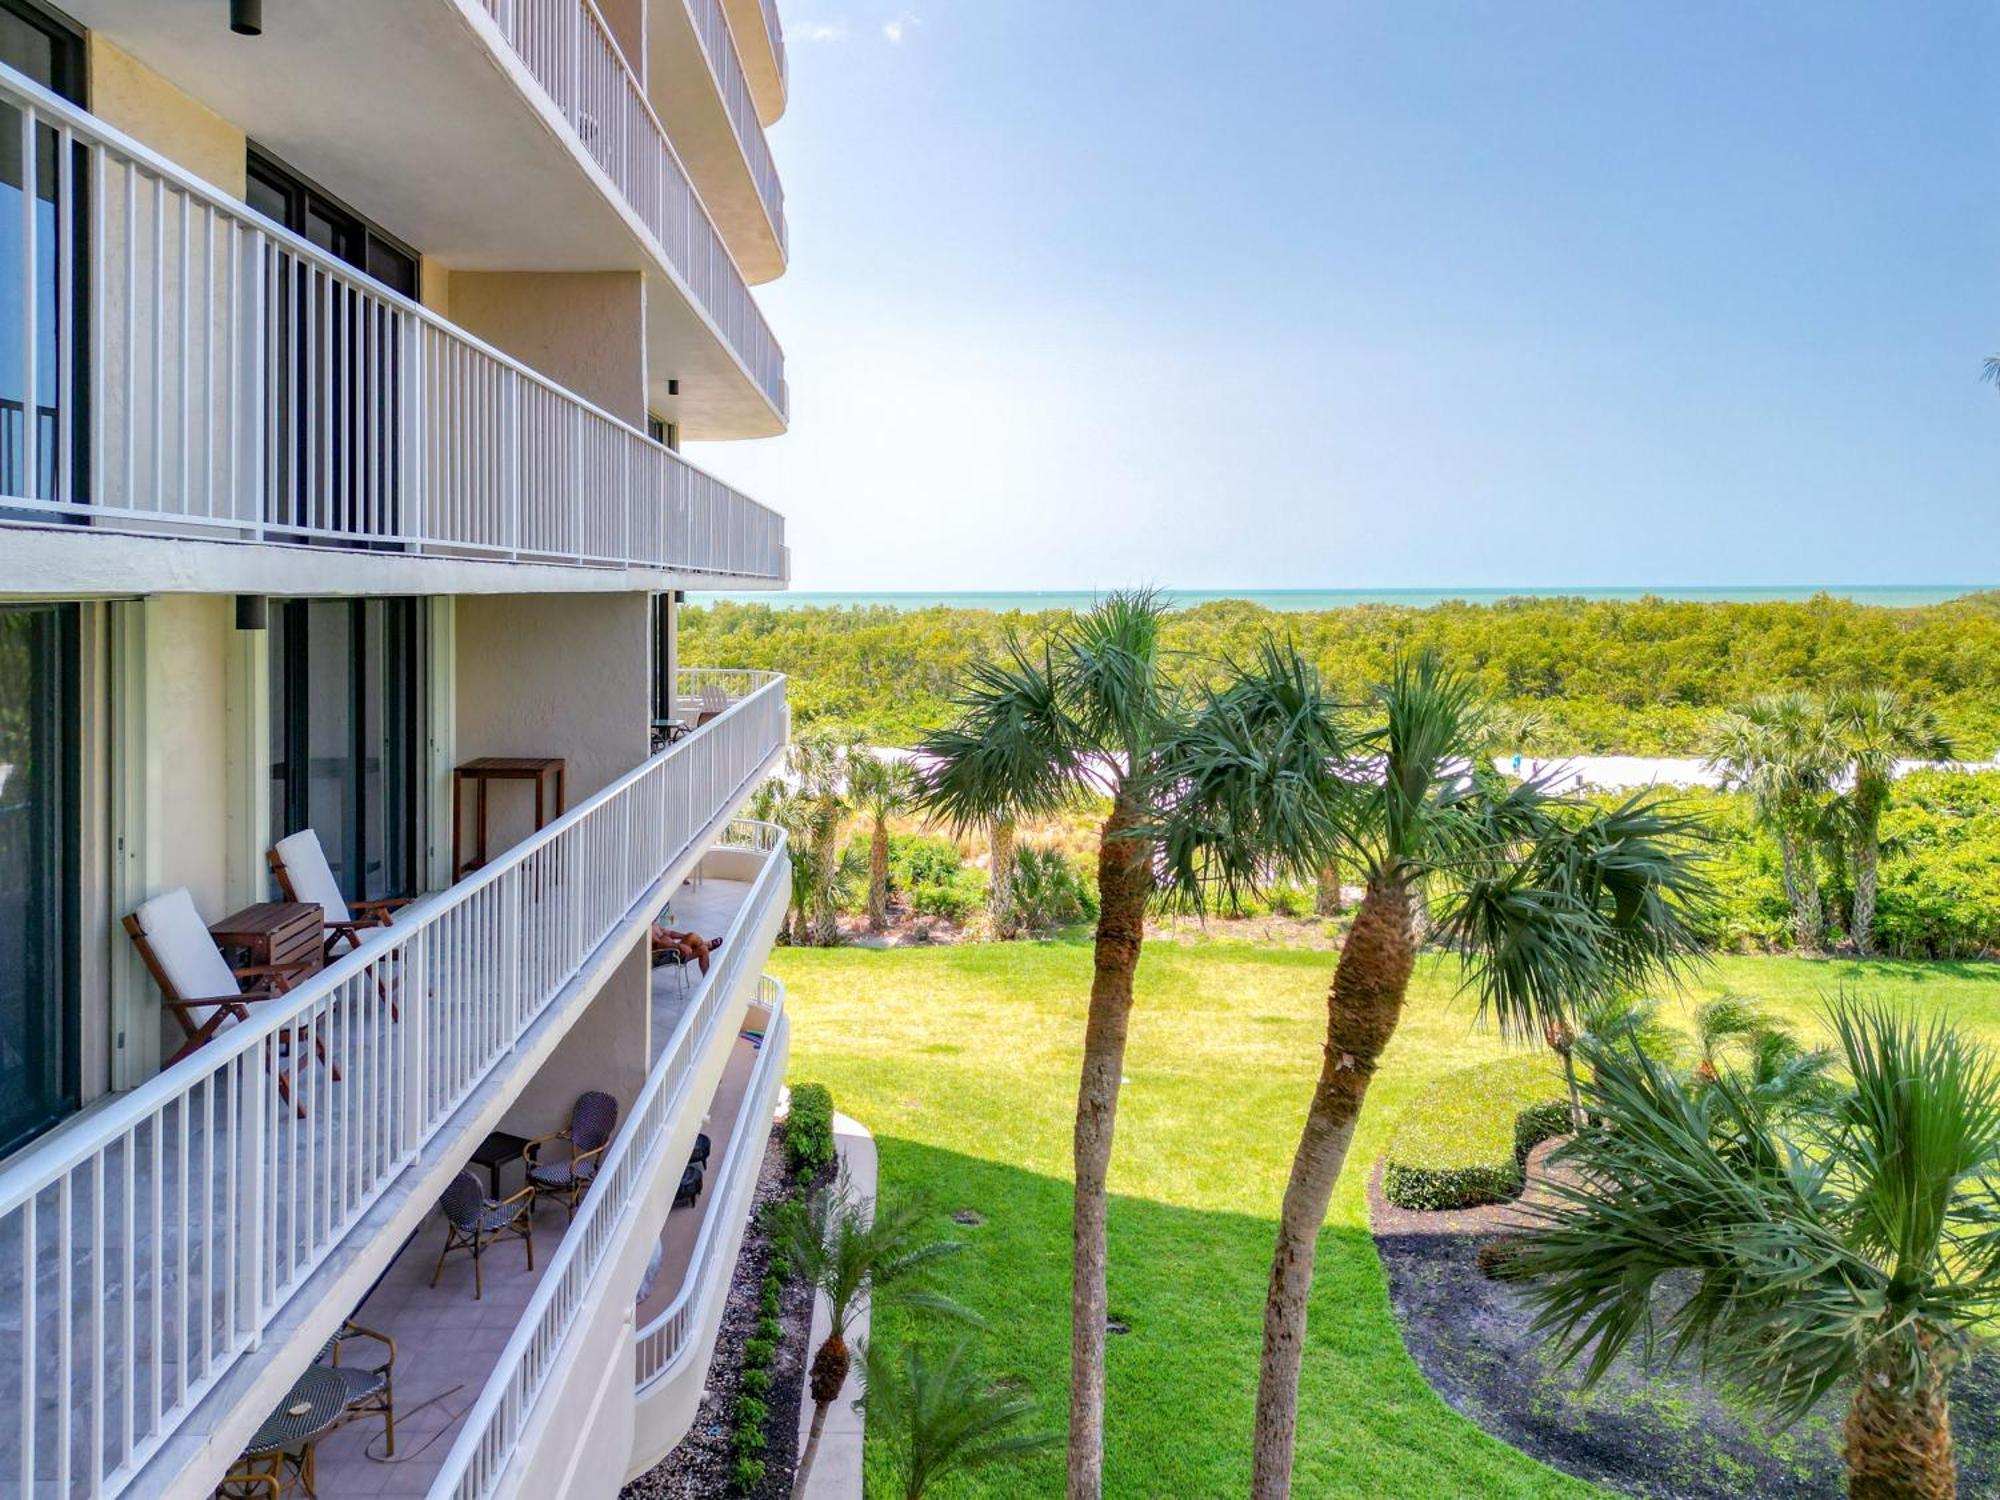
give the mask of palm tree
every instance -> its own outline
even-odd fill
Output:
[[[1810,695],[1794,692],[1762,697],[1726,714],[1715,730],[1706,764],[1721,775],[1726,786],[1750,792],[1759,818],[1772,830],[1779,847],[1784,887],[1793,913],[1795,946],[1809,954],[1822,948],[1825,922],[1815,846],[1826,818],[1828,794],[1839,768],[1840,753],[1824,710]]]
[[[850,758],[849,795],[857,812],[870,821],[870,834],[867,920],[871,931],[882,932],[887,926],[889,863],[889,820],[914,808],[921,788],[917,769],[905,759],[882,759],[864,752]]]
[[[1630,1037],[1651,1056],[1670,1056],[1678,1040],[1665,1022],[1656,1001],[1624,991],[1615,991],[1585,1000],[1567,1018],[1551,1018],[1543,1023],[1544,1040],[1558,1054],[1564,1069],[1573,1129],[1582,1129],[1585,1117],[1577,1059],[1578,1050],[1602,1045],[1613,1037]]]
[[[1931,709],[1887,688],[1838,696],[1829,707],[1828,717],[1846,767],[1849,788],[1840,800],[1853,885],[1850,935],[1861,955],[1874,952],[1873,928],[1878,886],[1881,817],[1889,802],[1898,759],[1950,760],[1956,750]]]
[[[1252,1496],[1265,1500],[1289,1495],[1306,1312],[1318,1237],[1374,1071],[1397,1025],[1418,950],[1411,919],[1415,895],[1428,888],[1440,899],[1439,931],[1461,951],[1467,984],[1510,1032],[1530,1032],[1598,997],[1673,975],[1697,951],[1691,908],[1707,896],[1698,866],[1699,826],[1649,791],[1607,811],[1557,798],[1539,780],[1508,784],[1482,762],[1488,719],[1470,681],[1429,653],[1399,660],[1371,698],[1380,722],[1353,732],[1312,668],[1288,646],[1266,641],[1259,664],[1212,697],[1163,758],[1174,793],[1162,827],[1166,866],[1181,894],[1200,901],[1270,876],[1316,871],[1336,852],[1363,877],[1365,892],[1332,976],[1322,1066],[1284,1196],[1267,1298],[1254,1441]]]
[[[1035,1410],[1036,1402],[1024,1395],[1010,1393],[985,1381],[973,1366],[968,1343],[962,1342],[935,1358],[913,1342],[902,1347],[900,1360],[878,1339],[863,1348],[864,1396],[856,1405],[866,1413],[870,1430],[890,1453],[903,1500],[922,1500],[936,1480],[1021,1460],[1061,1442],[1060,1434],[1020,1431],[1021,1425]]]
[[[860,758],[853,743],[825,730],[811,730],[796,739],[787,753],[788,770],[802,805],[794,815],[800,821],[802,835],[797,841],[798,858],[808,866],[810,875],[806,927],[812,942],[829,946],[838,940],[838,900],[841,827],[849,809],[843,788],[848,765]]]
[[[1789,1423],[1836,1390],[1849,1390],[1844,1450],[1854,1500],[1949,1500],[1956,1492],[1946,1378],[1974,1334],[1991,1327],[2000,1293],[2000,1247],[1994,1179],[2000,1172],[2000,1077],[1991,1054],[1949,1025],[1843,999],[1830,1012],[1839,1060],[1851,1082],[1825,1110],[1767,1114],[1753,1105],[1734,1069],[1698,1090],[1628,1046],[1595,1055],[1591,1109],[1605,1124],[1578,1136],[1559,1153],[1577,1172],[1557,1181],[1543,1220],[1511,1263],[1538,1310],[1535,1327],[1596,1381],[1627,1348],[1692,1354]]]
[[[891,1302],[975,1323],[974,1315],[934,1290],[929,1278],[940,1260],[963,1249],[961,1242],[933,1240],[924,1231],[925,1210],[913,1202],[878,1205],[872,1219],[843,1174],[831,1184],[785,1203],[775,1216],[772,1238],[774,1255],[823,1297],[829,1311],[829,1333],[815,1354],[808,1371],[808,1390],[815,1409],[794,1481],[793,1500],[802,1500],[828,1411],[845,1384],[853,1360],[845,1336],[860,1306],[881,1307]]]
[[[1147,903],[1154,889],[1154,843],[1131,830],[1151,816],[1159,747],[1183,717],[1178,695],[1167,678],[1159,631],[1166,607],[1150,592],[1116,593],[1056,630],[1038,651],[1011,637],[1005,656],[974,668],[956,725],[927,737],[926,803],[962,833],[1004,817],[1042,817],[1109,799],[1098,853],[1099,904],[1073,1143],[1074,1179],[1071,1374],[1067,1483],[1068,1500],[1095,1500],[1102,1488],[1103,1357],[1106,1332],[1106,1187],[1135,974],[1142,947]]]

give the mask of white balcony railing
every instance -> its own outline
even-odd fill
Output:
[[[71,1120],[0,1167],[0,1300],[10,1336],[0,1340],[0,1451],[25,1495],[116,1495],[295,1296],[649,891],[741,797],[787,736],[785,686],[773,682],[732,706],[722,718],[646,762],[473,875],[400,917],[393,928],[139,1087]],[[327,1050],[323,1066],[303,1044],[281,1063],[284,1038],[314,1039]],[[563,1254],[602,1234],[582,1214]],[[295,1107],[280,1100],[279,1077],[291,1080]],[[552,1274],[543,1289],[574,1289],[572,1280]]]
[[[770,1121],[783,1078],[782,1066],[772,1060],[783,1056],[786,1021],[783,1017],[784,988],[777,980],[765,975],[760,1000],[771,1009],[765,1044],[745,1091],[681,1287],[665,1311],[634,1334],[635,1386],[642,1390],[673,1372],[683,1357],[693,1349],[703,1313],[719,1280],[726,1282],[733,1268],[720,1249],[728,1228],[742,1219],[755,1188],[768,1136],[759,1124]]]
[[[15,72],[0,66],[0,114],[22,119],[24,200],[40,210],[19,217],[26,281],[3,294],[23,309],[26,336],[14,342],[23,390],[87,394],[86,424],[71,420],[69,395],[41,422],[0,424],[0,508],[19,520],[46,514],[111,529],[256,540],[340,540],[398,552],[604,566],[639,566],[778,580],[785,574],[784,520],[636,430],[224,195]],[[46,267],[62,267],[60,294],[51,300]],[[35,328],[54,306],[56,328]]]
[[[686,0],[702,47],[737,140],[781,249],[789,253],[788,229],[785,215],[783,189],[721,0]]]
[[[788,82],[788,62],[782,26],[778,12],[776,0],[760,0],[760,4],[766,35],[777,64],[777,69],[781,82]]]
[[[668,137],[593,0],[478,0],[478,4],[657,243],[662,259],[673,269],[780,415],[788,414],[783,353]]]
[[[789,878],[785,835],[773,825],[738,822],[730,831],[770,856],[730,929],[720,961],[648,1076],[626,1125],[614,1142],[485,1387],[469,1413],[430,1493],[462,1500],[484,1500],[500,1482],[580,1310],[589,1302],[592,1284],[607,1252],[615,1246],[627,1208],[647,1192],[665,1166],[660,1156],[673,1125],[690,1105],[699,1064],[737,998],[745,969],[762,962],[762,955],[743,939],[789,898]]]

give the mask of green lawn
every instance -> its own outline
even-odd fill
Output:
[[[1200,1499],[1242,1493],[1271,1227],[1316,1064],[1331,954],[1223,943],[1148,945],[1142,964],[1112,1180],[1110,1307],[1132,1330],[1110,1343],[1106,1493],[1114,1497]],[[936,1209],[939,1227],[970,1246],[948,1271],[950,1290],[985,1316],[984,1364],[1037,1395],[1049,1428],[1061,1430],[1066,1404],[1070,1120],[1091,950],[1082,942],[898,950],[777,950],[771,967],[787,983],[794,1028],[791,1078],[827,1082],[840,1109],[870,1126],[881,1145],[885,1192],[920,1192]],[[1420,969],[1409,1009],[1375,1085],[1320,1248],[1302,1396],[1296,1494],[1304,1496],[1585,1496],[1599,1491],[1556,1474],[1479,1431],[1436,1398],[1402,1348],[1366,1224],[1363,1184],[1402,1105],[1431,1078],[1501,1050],[1454,987],[1455,970],[1433,962]],[[1839,987],[1940,1006],[2000,1040],[2000,966],[1729,959],[1716,964],[1701,988],[1761,997],[1801,1022]],[[1059,1455],[950,1495],[1060,1495]],[[986,1216],[983,1226],[961,1230],[945,1216],[964,1207]]]

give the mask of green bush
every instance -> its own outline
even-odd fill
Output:
[[[761,1459],[753,1457],[739,1457],[732,1470],[730,1480],[732,1492],[743,1497],[756,1493],[765,1478],[766,1466]]]
[[[766,1438],[761,1426],[739,1425],[732,1433],[730,1442],[731,1450],[740,1458],[759,1459],[766,1449]]]
[[[1273,887],[1269,894],[1269,902],[1272,912],[1283,917],[1298,918],[1312,916],[1316,910],[1316,898],[1315,893],[1295,883],[1285,882]]]
[[[745,1342],[743,1363],[746,1370],[756,1370],[767,1369],[773,1362],[776,1346],[775,1341],[752,1337]]]
[[[751,1429],[760,1433],[769,1413],[769,1407],[764,1401],[752,1395],[740,1394],[733,1409],[738,1430]]]
[[[987,878],[984,872],[972,867],[962,867],[947,879],[922,883],[911,887],[907,895],[914,915],[943,919],[961,925],[986,903]]]
[[[779,1319],[775,1316],[767,1314],[759,1318],[756,1331],[756,1336],[763,1339],[768,1339],[775,1342],[781,1339],[783,1331]]]
[[[784,1131],[784,1147],[789,1171],[796,1178],[810,1178],[831,1162],[835,1153],[832,1125],[833,1113],[832,1095],[823,1085],[808,1083],[795,1086],[791,1092],[790,1108]]]
[[[1437,1080],[1404,1109],[1386,1152],[1384,1191],[1391,1202],[1411,1210],[1455,1209],[1511,1199],[1523,1189],[1525,1158],[1535,1145],[1568,1129],[1567,1095],[1560,1064],[1551,1054],[1518,1056],[1457,1071]]]
[[[739,1390],[745,1395],[763,1398],[770,1393],[773,1382],[772,1372],[766,1368],[744,1369],[739,1376]]]
[[[1022,925],[1032,931],[1047,931],[1094,919],[1097,913],[1097,892],[1078,866],[1059,849],[1024,843],[1016,851],[1012,890],[1016,914]]]
[[[892,834],[889,841],[889,877],[891,890],[907,895],[919,886],[949,883],[965,865],[959,847],[950,840],[928,835]]]

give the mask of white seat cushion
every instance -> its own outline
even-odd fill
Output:
[[[135,914],[152,955],[175,992],[174,999],[196,1002],[240,993],[240,985],[200,917],[186,888],[178,888],[146,901]],[[201,1007],[187,1013],[197,1027],[207,1023],[215,1007]],[[226,1030],[241,1018],[227,1013],[218,1030]]]
[[[346,922],[351,920],[351,914],[332,872],[316,833],[309,828],[279,840],[274,848],[289,880],[294,899],[299,902],[322,906],[325,919],[330,922]]]

